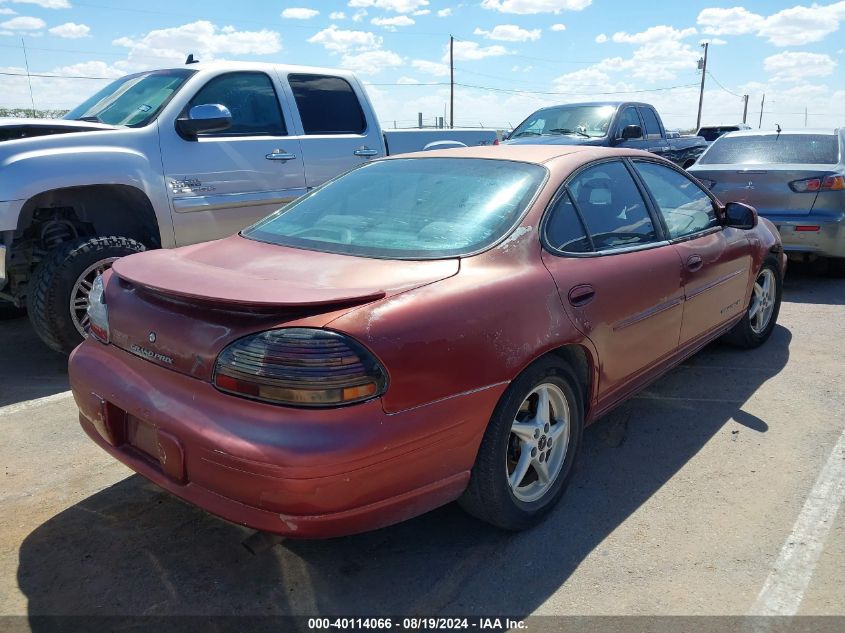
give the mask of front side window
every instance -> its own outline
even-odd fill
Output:
[[[492,245],[511,231],[545,180],[547,170],[539,165],[509,161],[462,158],[419,158],[376,161],[355,169],[300,198],[242,233],[245,237],[275,244],[325,252],[389,259],[430,259],[460,256],[480,251]]]
[[[568,185],[569,191],[583,218],[596,250],[605,250],[645,244],[657,241],[657,233],[641,194],[627,168],[618,160],[599,164],[588,168],[576,175]]]
[[[65,115],[65,119],[95,122],[132,127],[140,127],[146,125],[155,119],[159,112],[195,72],[187,69],[172,69],[138,73],[121,78],[107,86]]]
[[[672,168],[650,162],[635,161],[634,165],[654,199],[667,226],[670,238],[676,238],[700,232],[719,225],[711,199],[697,184]]]
[[[618,134],[621,139],[622,132],[627,126],[632,125],[642,126],[642,124],[638,114],[636,108],[632,107],[628,107],[620,114],[618,126]]]
[[[270,78],[263,72],[239,72],[221,75],[210,80],[194,97],[188,105],[187,110],[196,105],[219,104],[228,108],[232,116],[232,126],[223,132],[216,132],[208,135],[215,136],[255,136],[260,135],[283,136],[287,134],[278,99]]]
[[[321,75],[291,74],[288,78],[306,135],[343,134],[362,134],[366,132],[366,120],[358,98],[350,84],[342,78]]]

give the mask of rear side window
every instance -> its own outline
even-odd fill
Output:
[[[223,132],[210,133],[209,136],[240,136],[263,135],[285,136],[287,133],[276,92],[269,77],[265,73],[255,72],[238,72],[219,76],[209,81],[194,97],[188,105],[188,110],[193,106],[207,104],[220,104],[228,108],[232,115],[232,126]]]
[[[834,135],[814,134],[769,134],[756,136],[725,136],[718,138],[702,156],[699,160],[699,164],[739,164],[743,163],[756,164],[774,163],[779,164],[836,164],[839,160],[838,138]]]
[[[290,74],[288,78],[306,135],[339,134],[363,134],[366,129],[366,119],[357,96],[349,83],[342,78],[329,76],[305,74]]]
[[[585,253],[593,250],[585,229],[568,193],[564,193],[551,208],[545,228],[545,235],[546,241],[550,247],[556,250],[571,253]]]
[[[644,133],[648,139],[658,139],[662,138],[660,125],[656,115],[652,109],[644,107],[639,109],[640,114],[644,122],[645,126]]]
[[[632,246],[657,241],[656,231],[641,194],[627,168],[620,161],[612,161],[589,167],[577,175],[568,186],[569,191],[583,218],[596,250],[605,250]]]
[[[666,223],[671,238],[676,238],[700,232],[719,225],[711,199],[700,187],[688,178],[671,168],[656,163],[635,161],[634,165],[654,199]]]

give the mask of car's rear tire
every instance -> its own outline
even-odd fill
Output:
[[[754,348],[763,344],[769,337],[775,327],[781,303],[782,293],[782,276],[776,260],[768,257],[755,280],[750,302],[742,319],[724,337],[726,341],[743,348]]]
[[[36,267],[27,294],[27,308],[34,330],[47,345],[58,352],[69,353],[85,338],[85,305],[90,283],[97,274],[110,267],[114,260],[124,256],[144,251],[144,245],[130,238],[111,236],[82,238],[67,243],[53,252]]]
[[[554,506],[562,495],[572,475],[574,462],[581,444],[584,414],[581,387],[571,371],[558,359],[549,357],[541,360],[532,365],[513,381],[501,398],[485,431],[468,486],[459,503],[469,513],[498,527],[509,530],[523,530],[539,522]]]

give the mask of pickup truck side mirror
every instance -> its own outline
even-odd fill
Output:
[[[622,140],[642,139],[643,135],[641,126],[635,124],[631,124],[624,127],[622,131],[621,136]]]
[[[182,117],[176,120],[177,131],[186,138],[194,138],[201,133],[221,132],[231,127],[232,123],[232,115],[228,108],[219,104],[204,104],[191,107],[187,117]]]
[[[747,230],[755,228],[758,223],[758,214],[755,208],[747,204],[736,202],[730,202],[725,205],[724,212],[724,226]]]

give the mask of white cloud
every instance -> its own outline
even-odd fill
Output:
[[[419,9],[421,10],[417,10],[412,13],[413,16],[422,16],[427,15],[431,13],[430,9]]]
[[[332,20],[342,20],[346,19],[346,14],[342,11],[334,11],[329,14],[329,18]]]
[[[798,82],[805,81],[809,78],[826,76],[832,74],[837,65],[829,55],[806,52],[795,52],[786,51],[767,57],[764,61],[764,68],[772,77],[773,81]]]
[[[40,18],[25,16],[19,16],[6,21],[0,24],[0,28],[15,31],[33,31],[43,29],[47,24]]]
[[[711,45],[723,45],[728,44],[726,40],[719,38],[705,38],[699,40],[699,44],[703,44],[707,43]]]
[[[595,42],[600,44],[608,41],[608,37],[605,33],[601,33],[595,37]]]
[[[396,27],[409,26],[415,24],[414,20],[406,15],[400,15],[388,18],[372,18],[371,23],[377,26],[381,26],[391,30],[396,30]]]
[[[14,15],[17,13],[13,9],[0,7],[0,15]]]
[[[697,33],[696,29],[692,27],[680,30],[670,26],[664,25],[657,25],[649,28],[639,33],[631,34],[624,32],[613,33],[612,40],[618,43],[626,43],[643,44],[657,42],[662,42],[668,40],[679,40]]]
[[[541,29],[526,30],[512,24],[496,25],[491,31],[476,28],[473,34],[479,35],[491,40],[515,42],[534,41],[538,40],[541,36]]]
[[[408,85],[415,85],[421,83],[420,81],[414,78],[409,77],[405,76],[400,76],[397,80],[397,84]]]
[[[348,6],[355,8],[374,8],[401,13],[410,13],[428,5],[428,0],[350,0]]]
[[[708,8],[701,11],[696,22],[703,27],[703,33],[710,35],[732,35],[753,34],[763,37],[776,46],[800,45],[820,41],[830,34],[838,30],[841,22],[845,19],[845,0],[827,5],[814,4],[808,7],[799,5],[779,11],[768,16],[753,13],[742,7],[736,7],[728,9]]]
[[[453,11],[452,8],[445,8],[437,11],[437,16],[440,17],[447,17],[451,15]]]
[[[387,68],[394,68],[403,65],[403,60],[399,55],[391,51],[383,50],[374,50],[358,53],[345,53],[341,59],[341,66],[362,75],[374,75]]]
[[[352,15],[352,21],[357,22],[361,21],[365,17],[366,17],[368,13],[365,9],[361,9],[357,11]]]
[[[558,13],[565,10],[578,11],[582,10],[591,5],[592,0],[483,0],[481,4],[483,8],[494,10],[504,13],[518,14],[523,15],[545,13]]]
[[[361,52],[380,48],[383,39],[371,32],[340,29],[335,25],[331,25],[320,31],[307,40],[311,43],[320,44],[330,52],[346,53],[353,51]]]
[[[560,23],[556,23],[551,25],[550,30],[556,32],[566,31],[566,27],[564,24]]]
[[[50,33],[62,38],[71,39],[76,39],[89,37],[91,28],[89,26],[72,22],[68,22],[48,29]]]
[[[450,68],[446,64],[417,59],[411,62],[412,67],[417,69],[424,73],[439,77],[449,76],[450,72]]]
[[[506,55],[510,52],[506,48],[500,45],[493,45],[485,47],[480,46],[477,42],[469,41],[454,41],[454,59],[459,61],[464,60],[478,60],[486,58]],[[444,55],[443,60],[444,62],[448,60],[449,55],[448,50]]]
[[[187,52],[194,53],[199,60],[206,61],[214,60],[221,55],[264,55],[276,53],[282,50],[282,40],[277,32],[265,29],[258,31],[238,31],[232,26],[219,27],[213,23],[203,19],[195,22],[176,27],[154,30],[141,37],[122,37],[112,41],[113,45],[129,48],[129,54],[124,66],[128,69],[163,65],[167,62],[172,63],[183,63]]]
[[[534,66],[530,65],[521,66],[517,65],[513,65],[510,72],[521,73],[526,73],[531,72],[534,68]]]
[[[290,7],[284,9],[281,13],[281,17],[288,19],[307,20],[319,15],[319,11],[314,9],[298,7]]]

